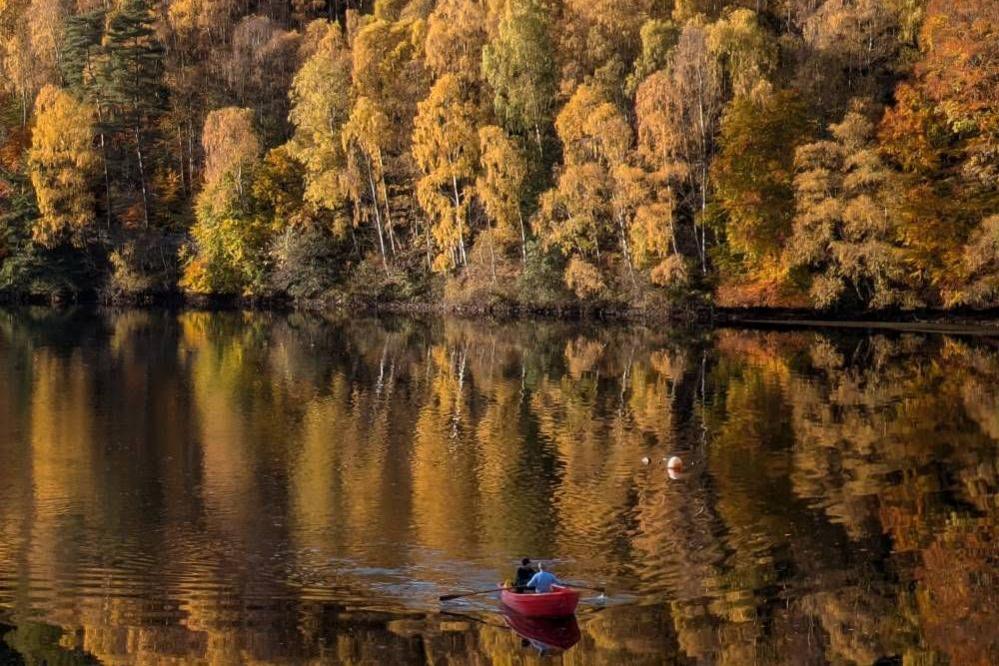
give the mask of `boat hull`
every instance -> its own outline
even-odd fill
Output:
[[[543,617],[547,618],[568,617],[574,614],[580,598],[580,592],[559,586],[553,586],[553,591],[548,593],[517,593],[507,589],[501,591],[501,601],[510,611],[526,617]]]

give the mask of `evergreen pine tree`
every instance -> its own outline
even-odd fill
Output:
[[[145,227],[149,228],[151,201],[149,182],[154,169],[152,146],[156,140],[158,120],[167,108],[167,89],[163,82],[164,66],[163,62],[164,48],[155,34],[154,19],[148,0],[127,0],[107,20],[104,39],[103,67],[100,75],[110,112],[105,122],[109,133],[117,134],[122,145],[127,147],[127,152],[119,156],[124,162],[125,175],[137,184],[141,192],[142,220]]]

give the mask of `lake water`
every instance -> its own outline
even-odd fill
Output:
[[[657,327],[527,322],[507,324],[431,319],[332,321],[303,314],[24,310],[0,311],[0,663],[509,664],[993,664],[999,662],[999,340],[994,338],[881,333],[723,330],[673,334]],[[439,594],[488,588],[509,576],[521,555],[549,561],[559,577],[608,590],[604,600],[588,592],[578,615],[579,642],[562,654],[542,648],[544,641],[500,613],[490,596],[440,604]],[[680,455],[687,469],[673,479],[661,459]]]

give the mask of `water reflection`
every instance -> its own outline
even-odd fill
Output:
[[[577,644],[560,656],[567,663],[840,663],[987,664],[999,662],[998,543],[999,346],[993,340],[914,335],[724,331],[680,335],[638,327],[525,323],[499,325],[443,320],[331,321],[304,315],[146,311],[109,312],[21,310],[0,313],[0,618],[0,661],[15,653],[39,662],[350,663],[533,663],[551,659],[484,601],[469,600],[441,615],[436,595],[496,584],[522,554],[552,560],[559,575],[613,589],[607,609],[588,604],[579,618]],[[685,460],[684,475],[672,480],[661,459],[676,453]]]

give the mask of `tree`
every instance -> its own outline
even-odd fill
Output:
[[[895,105],[886,112],[879,133],[882,152],[889,163],[901,171],[903,192],[897,213],[906,242],[916,265],[936,293],[935,297],[945,301],[960,293],[965,286],[966,244],[980,223],[998,210],[996,187],[999,177],[994,148],[999,142],[999,102],[994,92],[999,84],[999,10],[994,3],[971,0],[944,2],[933,0],[927,4],[920,42],[921,53],[911,78],[895,90]]]
[[[289,93],[292,105],[289,118],[294,128],[294,134],[288,145],[289,152],[305,166],[305,200],[317,207],[333,211],[342,206],[347,198],[341,176],[345,161],[342,137],[342,128],[350,113],[351,67],[350,54],[338,25],[333,23],[328,25],[315,53],[304,63],[294,78]]]
[[[612,239],[617,238],[626,261],[631,270],[631,260],[627,242],[627,223],[623,215],[622,198],[615,196],[615,186],[619,183],[610,172],[627,160],[632,142],[631,128],[623,114],[592,85],[585,84],[579,87],[560,113],[555,124],[562,143],[565,162],[556,186],[542,196],[536,223],[538,235],[544,248],[556,248],[570,258],[564,277],[567,285],[583,298],[592,297],[604,288],[606,281],[593,279],[601,270],[591,262],[600,260],[602,251],[613,247]]]
[[[25,3],[11,2],[0,8],[0,34],[4,37],[0,45],[0,70],[5,74],[0,85],[0,89],[13,94],[19,99],[21,110],[21,124],[26,125],[32,102],[40,89],[47,83],[58,83],[62,34],[66,13],[63,3],[58,0],[31,0]]]
[[[719,139],[719,153],[712,166],[712,179],[715,186],[716,201],[726,217],[725,235],[730,249],[742,258],[744,264],[740,270],[781,272],[780,265],[785,246],[791,234],[795,205],[793,180],[795,147],[808,140],[811,129],[805,105],[794,92],[785,90],[759,96],[740,96],[731,103],[723,115]]]
[[[523,261],[527,262],[526,235],[522,206],[527,167],[523,153],[513,140],[500,127],[491,125],[478,130],[481,174],[476,181],[476,192],[490,221],[490,238],[504,248],[514,246],[519,238]]]
[[[708,169],[715,150],[715,138],[722,106],[722,80],[717,60],[708,49],[708,32],[702,23],[693,20],[684,27],[667,69],[652,74],[640,86],[636,95],[635,109],[637,114],[639,151],[648,165],[670,183],[670,201],[684,209],[693,222],[691,235],[700,261],[702,273],[707,273],[707,230],[703,220],[709,201],[709,186]]]
[[[624,161],[631,146],[633,137],[630,125],[618,108],[606,98],[595,85],[584,84],[578,88],[556,118],[556,129],[563,146],[563,159],[568,164],[591,161],[599,162],[608,168]]]
[[[379,146],[381,169],[380,187],[389,247],[398,247],[397,226],[391,222],[390,207],[415,211],[417,207],[414,195],[415,182],[418,177],[411,148],[418,101],[426,97],[430,82],[423,61],[426,26],[418,11],[412,16],[408,10],[400,13],[398,20],[390,21],[383,18],[364,19],[354,31],[351,44],[353,70],[353,93],[356,100],[365,99],[370,110],[367,117],[386,121],[376,140],[368,139],[366,143]],[[430,232],[416,216],[410,216],[412,239],[423,237],[429,266],[430,262]],[[367,178],[353,178],[352,188],[357,192],[370,189]],[[355,175],[365,170],[353,169]]]
[[[493,108],[504,127],[513,134],[533,136],[539,151],[543,150],[543,138],[551,121],[558,78],[556,63],[550,47],[552,40],[550,21],[550,9],[544,0],[507,0],[496,37],[485,46],[482,56],[482,73],[494,92]]]
[[[254,112],[246,108],[228,107],[211,112],[206,119],[203,132],[202,143],[205,153],[204,179],[207,184],[214,185],[227,176],[231,176],[238,189],[238,195],[243,196],[242,185],[246,179],[244,173],[247,166],[255,162],[261,150],[260,142],[254,130]]]
[[[289,104],[290,100],[287,92],[299,62],[300,35],[296,32],[286,30],[266,16],[253,15],[242,18],[232,32],[230,50],[222,56],[221,69],[233,103],[253,108],[264,136],[273,140],[287,138]]]
[[[436,6],[427,23],[427,34],[425,44],[425,59],[427,67],[438,77],[448,73],[454,74],[469,82],[477,82],[481,77],[482,50],[487,40],[486,25],[486,8],[481,0],[444,0]]]
[[[655,72],[666,67],[672,50],[677,44],[680,33],[679,27],[672,21],[665,19],[650,19],[643,24],[640,31],[641,45],[641,50],[626,83],[626,90],[629,96],[633,96],[642,81]]]
[[[347,157],[347,177],[348,187],[355,204],[354,226],[361,222],[362,202],[368,197],[371,218],[376,229],[383,266],[387,271],[386,234],[391,251],[396,252],[396,244],[385,177],[384,143],[390,134],[388,118],[366,97],[359,97],[355,103],[349,119],[343,130],[343,142]]]
[[[364,22],[352,37],[351,48],[353,79],[353,91],[356,96],[368,98],[390,121],[389,145],[394,154],[406,153],[411,135],[417,103],[426,95],[427,79],[422,59],[425,23],[407,18],[394,22],[374,17]]]
[[[882,101],[888,98],[892,82],[904,66],[903,39],[906,32],[902,24],[905,6],[913,4],[907,0],[828,0],[821,3],[799,2],[798,22],[801,38],[793,37],[789,43],[797,44],[798,58],[794,84],[826,119],[842,117],[851,98],[869,97]]]
[[[637,286],[633,266],[649,269],[649,276],[653,284],[661,286],[677,286],[686,282],[688,275],[687,266],[678,249],[674,216],[674,203],[670,200],[671,190],[662,183],[659,173],[650,173],[639,167],[623,163],[614,167],[611,173],[613,180],[612,209],[619,231],[622,251],[628,264],[629,273],[633,286]]]
[[[558,56],[561,67],[561,90],[571,89],[586,81],[598,81],[606,87],[609,97],[617,101],[624,89],[625,77],[642,46],[641,28],[646,21],[665,9],[653,0],[634,0],[624,3],[607,0],[565,0],[558,25]]]
[[[789,265],[806,267],[812,275],[811,298],[818,308],[830,308],[853,300],[857,304],[871,308],[913,307],[919,303],[916,293],[910,284],[906,256],[891,212],[895,208],[893,174],[882,162],[874,142],[874,124],[860,106],[855,105],[841,123],[831,126],[833,140],[816,142],[799,147],[795,157],[796,175],[795,179],[796,209],[793,232],[787,251]]]
[[[27,25],[31,46],[31,52],[37,61],[37,65],[45,74],[46,78],[50,80],[57,76],[60,64],[60,52],[63,39],[63,31],[64,23],[68,13],[66,8],[60,0],[31,0],[26,13]]]
[[[419,104],[413,135],[413,156],[422,174],[417,184],[417,196],[421,206],[433,221],[432,232],[439,251],[433,263],[434,269],[443,272],[468,263],[466,249],[466,238],[470,238],[469,214],[478,160],[478,136],[476,130],[477,106],[464,96],[460,82],[454,75],[446,74],[434,84],[427,99]]]
[[[206,120],[202,141],[206,157],[206,182],[196,201],[196,222],[190,233],[196,246],[188,256],[180,286],[194,293],[250,295],[260,292],[266,285],[266,255],[270,239],[270,230],[266,220],[255,214],[249,186],[252,181],[250,167],[255,164],[260,152],[260,142],[253,129],[253,110],[229,107],[211,112]]]
[[[726,76],[729,88],[735,97],[750,95],[760,83],[768,80],[777,63],[777,45],[770,35],[759,23],[756,13],[748,9],[736,9],[709,26],[707,42],[712,54],[717,58]]]
[[[147,229],[150,225],[153,193],[150,186],[155,168],[155,152],[151,149],[159,130],[158,124],[167,106],[167,90],[163,84],[163,46],[156,34],[155,19],[148,0],[124,0],[107,18],[100,56],[100,66],[96,74],[98,87],[104,90],[98,96],[99,104],[108,106],[108,115],[101,114],[101,124],[118,137],[116,142],[127,149],[119,156],[116,181],[128,186],[138,186],[142,224]]]
[[[94,111],[88,104],[79,101],[67,92],[48,84],[39,93],[35,102],[36,117],[29,154],[29,168],[38,203],[39,218],[33,229],[33,238],[42,245],[50,247],[67,240],[76,245],[83,245],[94,222],[94,201],[91,186],[99,160],[93,147],[94,131]]]
[[[983,221],[973,234],[965,249],[964,264],[965,274],[969,279],[964,287],[954,293],[948,295],[948,305],[971,305],[983,307],[993,306],[999,299],[999,215],[993,215]]]

